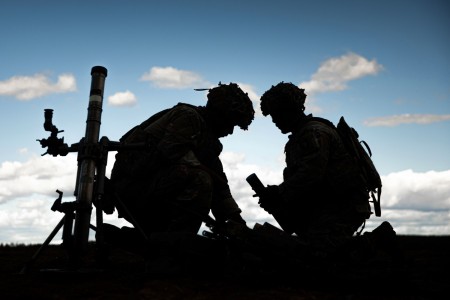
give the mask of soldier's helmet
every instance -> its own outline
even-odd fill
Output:
[[[254,111],[252,102],[247,93],[244,93],[236,83],[224,84],[219,83],[219,85],[209,90],[206,107],[216,115],[221,117],[226,118],[246,131],[254,118],[255,111]]]
[[[306,98],[305,90],[300,88],[292,83],[287,83],[281,82],[275,86],[273,86],[262,95],[261,99],[261,110],[264,116],[270,115],[272,111],[299,111],[303,112],[305,110],[305,106],[304,106]]]

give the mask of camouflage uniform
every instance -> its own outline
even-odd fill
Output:
[[[218,138],[214,136],[209,127],[205,107],[197,107],[181,103],[171,109],[163,111],[137,126],[124,136],[121,141],[126,144],[144,142],[149,144],[148,150],[119,151],[116,156],[116,161],[112,171],[111,180],[120,199],[127,207],[133,217],[146,232],[179,231],[198,232],[202,220],[197,216],[209,214],[210,208],[217,220],[224,220],[234,214],[239,214],[241,211],[232,196],[227,181],[219,156],[222,150],[222,145]],[[118,205],[119,215],[132,223],[132,218]]]
[[[285,147],[286,159],[286,167],[283,173],[284,181],[279,187],[279,192],[284,204],[283,210],[297,234],[326,248],[340,244],[353,235],[371,213],[367,193],[363,188],[357,167],[347,152],[337,132],[328,121],[321,119],[314,120],[311,116],[307,116],[293,130]]]

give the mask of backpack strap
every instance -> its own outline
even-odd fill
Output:
[[[363,140],[361,140],[360,143],[361,143],[365,146],[368,153],[371,158],[372,154],[372,153],[370,148],[368,144]]]
[[[316,117],[312,116],[308,118],[306,122],[315,121],[322,123],[334,129],[336,129],[335,125],[330,121],[326,119],[320,117]]]

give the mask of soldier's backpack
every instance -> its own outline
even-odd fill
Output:
[[[370,193],[375,213],[377,217],[381,217],[380,196],[381,198],[382,182],[380,176],[371,158],[372,154],[370,148],[366,142],[362,140],[359,140],[359,135],[356,130],[348,125],[343,117],[341,117],[336,127],[337,130],[346,148],[349,153],[359,166],[360,171],[368,192]]]

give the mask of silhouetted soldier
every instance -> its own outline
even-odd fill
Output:
[[[148,150],[118,151],[110,180],[118,197],[125,205],[128,211],[117,205],[119,216],[142,227],[147,235],[156,232],[184,232],[197,233],[202,223],[202,216],[206,216],[211,211],[218,222],[232,220],[244,224],[240,209],[233,198],[219,156],[223,147],[219,139],[233,133],[234,126],[238,126],[245,131],[255,117],[252,103],[247,94],[242,91],[237,84],[231,83],[229,85],[223,84],[209,90],[207,106],[196,106],[180,103],[172,108],[159,112],[131,130],[121,138],[121,143],[128,144],[143,142],[148,144]]]
[[[303,90],[291,83],[281,82],[264,93],[261,99],[261,109],[264,116],[270,115],[273,121],[283,134],[290,133],[289,140],[285,146],[286,164],[283,174],[283,182],[279,185],[268,186],[260,197],[260,206],[273,215],[285,231],[289,233],[295,233],[313,247],[328,252],[333,252],[336,248],[347,242],[371,214],[367,193],[361,180],[357,166],[347,152],[334,126],[327,120],[313,117],[304,113],[306,95]]]

